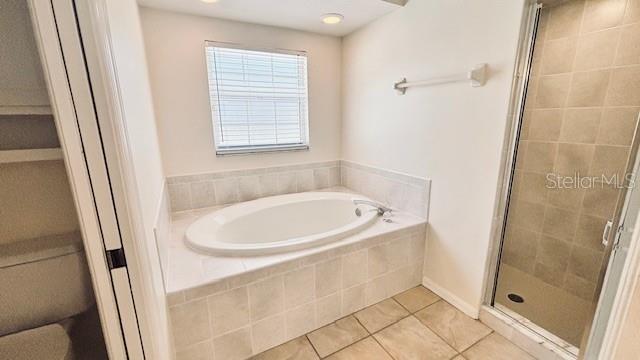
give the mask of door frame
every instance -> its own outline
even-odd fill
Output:
[[[76,209],[107,351],[110,359],[143,359],[144,355],[132,289],[130,285],[129,272],[130,265],[111,270],[106,252],[121,244],[119,227],[112,198],[111,178],[105,168],[105,159],[100,157],[104,148],[96,124],[93,99],[87,92],[91,87],[86,72],[86,65],[79,41],[79,33],[72,1],[58,0],[28,0],[35,36],[48,89],[51,105],[62,150]]]

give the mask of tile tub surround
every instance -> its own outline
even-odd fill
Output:
[[[167,181],[171,200],[172,211],[183,211],[214,206],[227,205],[268,196],[325,189],[337,186],[343,186],[397,209],[408,212],[423,218],[427,218],[430,180],[342,160],[254,169],[169,177]]]
[[[424,259],[425,221],[405,213],[396,213],[393,223],[378,222],[361,233],[322,247],[289,253],[249,258],[220,258],[196,254],[182,245],[182,237],[186,228],[202,211],[191,211],[188,216],[183,213],[174,218],[172,240],[169,251],[168,284],[168,299],[174,345],[178,358],[189,358],[189,354],[210,348],[216,359],[244,359],[305,334],[380,301],[420,284]]]

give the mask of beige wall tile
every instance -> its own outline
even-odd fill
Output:
[[[583,71],[602,68],[612,66],[620,34],[620,29],[611,29],[603,31],[586,34],[578,39],[576,56],[573,71]]]
[[[248,286],[251,312],[251,320],[256,321],[279,313],[284,310],[284,295],[283,276],[277,276],[259,281]]]
[[[613,70],[609,87],[607,91],[605,104],[609,106],[640,106],[640,66],[633,66],[631,67],[617,68]]]
[[[194,182],[190,184],[190,188],[192,200],[192,208],[198,208],[214,206],[216,205],[216,199],[213,181],[204,181],[200,182]]]
[[[598,186],[584,190],[585,194],[583,202],[583,213],[594,216],[597,216],[605,218],[610,218],[613,214],[619,194],[619,190],[609,186]]]
[[[313,170],[314,184],[315,189],[321,189],[329,187],[329,169],[327,168],[319,168]]]
[[[542,75],[548,75],[571,72],[572,68],[573,60],[576,54],[576,41],[571,38],[562,38],[562,39],[547,41],[544,44],[544,51],[542,57]]]
[[[572,274],[588,280],[592,282],[596,281],[599,274],[602,256],[601,252],[594,251],[583,247],[575,246],[572,251],[571,257],[570,258],[568,271]]]
[[[293,309],[286,312],[286,338],[291,339],[305,334],[311,331],[317,327],[316,322],[316,303],[312,302]]]
[[[388,291],[387,287],[388,283],[387,279],[383,276],[382,276],[369,281],[365,285],[365,305],[371,305],[381,301],[388,297]]]
[[[342,259],[342,265],[343,269],[342,276],[342,288],[348,288],[366,282],[367,278],[367,249],[355,252],[344,255]]]
[[[536,263],[533,275],[537,278],[548,284],[550,284],[557,287],[561,287],[563,285],[564,279],[566,272],[561,272],[557,269],[551,266],[546,265],[541,262]]]
[[[571,82],[571,74],[562,74],[560,75],[549,75],[540,77],[537,89],[536,100],[536,107],[541,108],[559,108],[564,106],[568,95]]]
[[[515,225],[524,229],[540,232],[544,221],[544,215],[545,207],[541,204],[531,203],[524,201],[520,201],[512,205],[510,212],[510,225]]]
[[[622,33],[616,56],[616,65],[633,65],[640,64],[640,23],[637,23],[621,28]]]
[[[509,227],[505,236],[501,261],[525,272],[532,274],[533,272],[538,249],[539,233],[519,228]]]
[[[315,265],[315,277],[316,297],[318,298],[323,297],[336,292],[341,289],[342,269],[342,262],[340,257],[321,263]]]
[[[595,290],[595,282],[587,280],[577,276],[570,273],[566,274],[565,282],[563,288],[570,293],[588,301],[592,301],[594,296]]]
[[[600,108],[590,109],[568,109],[565,111],[563,124],[561,133],[560,140],[564,142],[579,143],[595,143],[601,119],[602,111]]]
[[[582,144],[571,144],[563,143],[559,145],[558,154],[555,165],[555,173],[563,175],[572,176],[578,173],[584,175],[585,175],[589,172],[589,168],[593,158],[594,150],[595,146]]]
[[[581,32],[588,32],[600,30],[617,26],[621,24],[624,14],[627,0],[587,0],[586,3],[584,17]]]
[[[250,322],[250,314],[247,287],[242,287],[212,296],[208,298],[208,304],[212,330],[214,336],[219,335],[237,329],[246,325]]]
[[[560,135],[560,131],[562,126],[563,114],[563,109],[540,109],[531,111],[531,118],[529,127],[528,140],[549,141],[557,141]]]
[[[575,107],[600,106],[604,103],[604,101],[610,76],[610,70],[595,70],[597,71],[580,72],[574,73],[572,78],[568,101],[568,106]]]
[[[297,178],[295,172],[287,172],[283,173],[277,173],[277,188],[279,194],[284,194],[293,193],[297,192]]]
[[[260,197],[260,184],[258,176],[243,176],[238,178],[238,183],[239,201],[248,201],[253,200]]]
[[[400,268],[407,265],[409,261],[410,238],[401,238],[403,239],[394,240],[384,246],[386,246],[387,259],[389,260],[389,267],[391,270]]]
[[[214,351],[216,359],[235,360],[244,360],[252,355],[251,334],[250,329],[247,327],[225,335],[218,337],[214,339]]]
[[[252,324],[252,328],[251,332],[252,336],[252,343],[253,353],[259,353],[282,343],[285,339],[285,318],[283,314],[280,314],[272,317],[267,318]]]
[[[634,134],[640,108],[634,107],[629,108],[606,108],[603,113],[597,138],[597,144],[620,145],[630,145]]]
[[[365,284],[361,284],[353,287],[342,291],[342,315],[345,315],[353,313],[365,307]]]
[[[550,206],[545,209],[544,223],[542,230],[543,233],[550,236],[567,241],[572,241],[575,234],[578,218],[578,214],[574,212],[556,208]]]
[[[317,326],[323,326],[336,320],[340,318],[342,314],[341,304],[342,298],[340,291],[333,294],[323,298],[317,300],[316,304],[317,322]]]
[[[315,299],[315,281],[314,266],[309,266],[288,273],[284,275],[285,301],[285,306],[287,309],[295,307],[311,301]]]
[[[216,200],[219,205],[229,204],[234,203],[238,201],[238,182],[233,178],[214,180],[214,186],[215,190]]]
[[[601,176],[603,175],[609,178],[616,175],[621,182],[624,178],[624,174],[626,170],[626,165],[629,154],[629,149],[625,147],[601,145],[597,145],[595,151],[592,164],[591,165],[589,173],[594,176]]]
[[[314,182],[313,170],[301,170],[296,172],[297,184],[297,191],[300,192],[311,191],[315,189]]]
[[[551,171],[553,168],[557,150],[557,143],[528,141],[527,144],[526,149],[523,155],[524,159],[522,169],[525,170],[542,173]]]
[[[183,350],[176,352],[175,360],[211,360],[214,354],[213,351],[213,346],[212,341],[205,341],[189,347]]]
[[[278,178],[277,174],[266,174],[258,176],[259,187],[261,196],[265,196],[264,197],[276,195],[278,194],[278,185],[277,178]]]
[[[575,239],[576,244],[598,251],[603,251],[604,247],[602,244],[602,234],[607,221],[606,218],[595,217],[584,214],[582,214],[579,219]]]
[[[546,30],[546,40],[549,40],[577,35],[580,27],[580,23],[584,7],[584,1],[580,0],[576,1],[569,1],[561,4],[553,8],[549,14],[549,21]]]
[[[565,272],[568,264],[572,249],[572,243],[548,236],[541,236],[538,255],[536,260],[540,263],[555,271],[558,276]]]
[[[544,174],[527,172],[523,172],[520,181],[520,190],[518,194],[518,198],[524,201],[542,204],[546,202],[547,194],[548,190],[547,186],[546,175]]]
[[[209,322],[209,318],[206,299],[200,299],[172,307],[169,310],[172,330],[176,351],[181,349],[208,339],[212,336]]]
[[[547,202],[548,204],[559,208],[571,210],[576,210],[581,207],[585,192],[585,190],[575,186],[562,188],[554,187],[553,186],[560,182],[556,179],[548,182],[548,186],[551,187],[548,192],[548,197]]]
[[[368,249],[368,276],[370,279],[381,275],[385,273],[390,270],[390,264],[388,248],[387,244],[383,244]]]
[[[409,247],[409,262],[418,262],[422,263],[424,259],[425,255],[426,239],[426,235],[424,232],[420,232],[411,236]]]

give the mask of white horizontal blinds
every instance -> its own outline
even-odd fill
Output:
[[[308,103],[307,86],[307,57],[303,54],[275,53],[208,45],[206,49],[209,83],[212,111],[214,115],[217,150],[229,150],[246,148],[283,147],[307,144]]]

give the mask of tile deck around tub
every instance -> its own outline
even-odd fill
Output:
[[[365,240],[404,230],[413,231],[425,225],[425,220],[405,212],[394,211],[391,224],[379,220],[370,227],[358,233],[343,239],[325,245],[302,250],[263,256],[227,257],[204,255],[187,248],[183,240],[186,229],[200,217],[223,207],[212,207],[203,209],[174,213],[171,220],[171,237],[168,249],[168,263],[164,272],[167,292],[170,298],[181,298],[188,297],[184,300],[189,300],[189,294],[192,294],[191,298],[196,298],[198,290],[207,293],[214,293],[203,288],[207,286],[220,286],[220,280],[232,278],[240,276],[249,277],[262,269],[280,266],[285,272],[287,266],[294,266],[293,262],[325,253],[338,251],[342,248],[356,246]],[[344,188],[338,187],[327,190],[339,192],[353,192]]]
[[[477,320],[472,319],[453,307],[424,287],[418,286],[367,308],[357,313],[338,320],[333,323],[257,355],[252,359],[263,360],[289,359],[374,360],[432,359],[437,360],[533,360],[533,357]],[[385,324],[373,327],[369,324]]]

